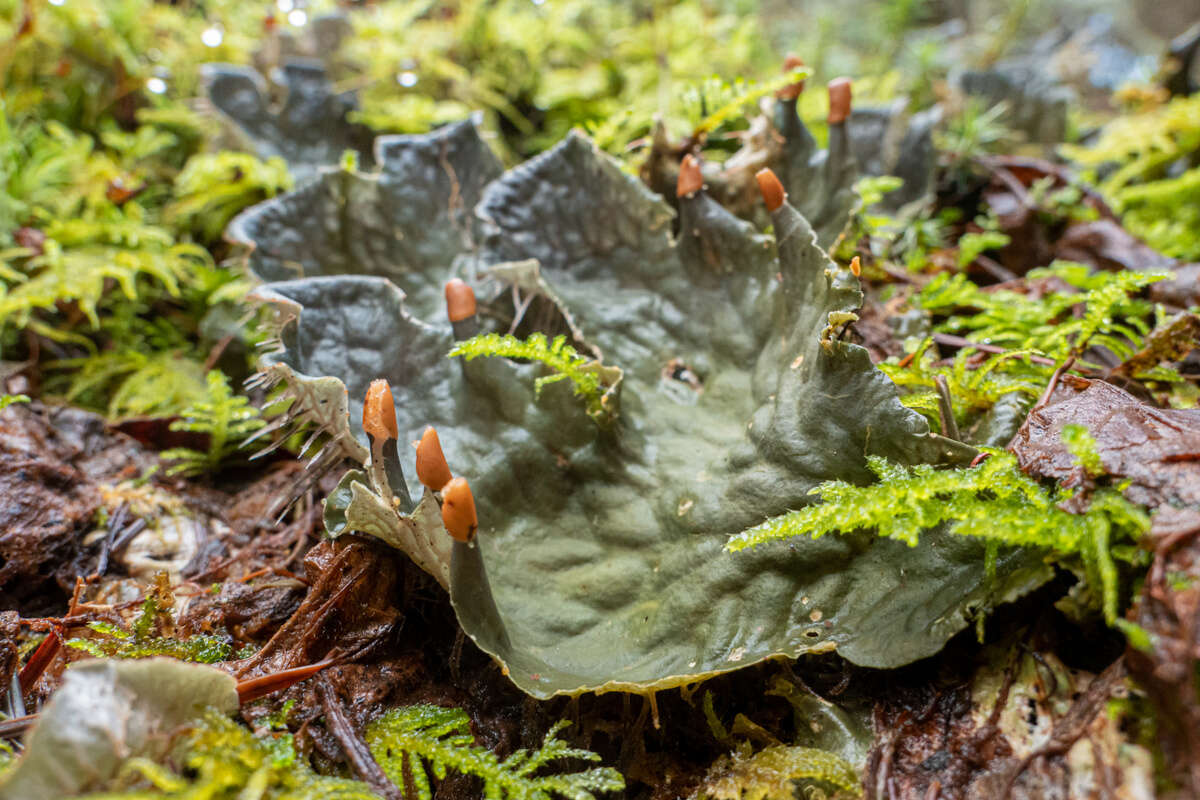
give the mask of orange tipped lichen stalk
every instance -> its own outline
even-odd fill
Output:
[[[686,154],[682,160],[677,183],[677,198],[690,196],[699,191],[703,188],[703,179],[698,161],[692,154]]]
[[[477,307],[475,293],[471,287],[459,278],[453,278],[445,284],[444,290],[447,306],[447,314],[452,326],[455,339],[459,341],[473,337],[480,331],[476,314]]]
[[[370,385],[364,400],[363,413],[363,428],[369,438],[371,446],[370,475],[376,490],[388,505],[392,504],[394,492],[402,493],[405,504],[409,502],[397,451],[398,430],[392,393],[386,380],[376,379]]]
[[[804,87],[804,81],[802,80],[786,86],[776,92],[776,98],[783,100],[792,101],[796,100],[803,91]],[[783,63],[783,72],[786,74],[800,67],[804,66],[804,61],[794,54],[788,54]]]
[[[474,538],[477,528],[477,517],[473,495],[466,479],[461,477],[455,477],[442,488],[442,514],[444,526],[453,538],[460,542],[469,542]]]
[[[861,264],[859,256],[854,256],[849,265],[850,270],[855,277],[861,277]]]
[[[786,193],[782,184],[772,170],[767,167],[755,174],[765,204],[769,212],[773,212],[780,208],[786,200]]]
[[[368,435],[381,441],[398,438],[398,431],[393,398],[388,381],[381,379],[376,379],[370,384],[364,401],[363,414],[363,428]]]
[[[446,460],[436,430],[432,427],[427,427],[423,433],[417,447],[416,456],[416,469],[418,480],[425,486],[433,491],[440,491],[451,481],[453,477]]]
[[[831,80],[828,85],[829,105],[828,123],[834,125],[844,123],[851,111],[851,80],[845,76]]]

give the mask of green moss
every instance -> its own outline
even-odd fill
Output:
[[[1062,439],[1068,450],[1079,462],[1087,474],[1091,477],[1101,476],[1105,472],[1103,464],[1097,449],[1096,441],[1085,426],[1076,424],[1068,424],[1062,428]]]
[[[257,408],[250,405],[246,397],[233,395],[225,376],[217,371],[210,371],[206,376],[207,392],[205,398],[185,408],[181,413],[181,419],[171,423],[170,430],[204,434],[209,437],[208,449],[202,452],[188,448],[173,448],[162,452],[162,458],[175,463],[167,471],[168,475],[183,474],[193,475],[216,472],[226,460],[243,447],[244,441],[248,436],[266,425]]]
[[[284,161],[279,156],[263,161],[248,153],[222,152],[213,154],[204,153],[192,156],[174,181],[175,198],[167,210],[168,219],[207,242],[217,241],[230,219],[240,210],[290,189],[292,181]]]
[[[1015,457],[1002,451],[988,451],[991,456],[980,465],[965,469],[939,470],[924,464],[909,469],[872,456],[868,463],[879,482],[863,487],[843,481],[829,481],[812,490],[823,502],[768,520],[730,539],[726,549],[735,552],[771,541],[803,536],[817,539],[830,533],[849,534],[861,530],[915,546],[924,533],[943,526],[952,534],[980,538],[997,545],[1043,548],[1060,560],[1081,559],[1090,585],[1100,589],[1104,614],[1110,625],[1116,621],[1118,604],[1117,571],[1110,548],[1114,543],[1134,541],[1150,527],[1148,513],[1109,489],[1094,493],[1087,513],[1073,514],[1061,510],[1058,505],[1070,495],[1060,490],[1049,491],[1017,470]]]
[[[156,656],[167,656],[184,661],[211,664],[229,660],[232,655],[232,646],[227,639],[208,635],[198,635],[182,639],[155,635],[156,619],[162,610],[156,595],[152,594],[144,602],[140,614],[127,630],[117,625],[102,621],[91,622],[87,626],[99,636],[92,638],[74,638],[67,641],[68,646],[88,653],[99,658],[146,658]]]
[[[1100,345],[1125,360],[1144,346],[1152,319],[1152,304],[1135,296],[1144,287],[1167,276],[1161,273],[1117,272],[1092,273],[1084,265],[1061,261],[1029,272],[1028,280],[1059,279],[1078,291],[1049,292],[1037,298],[1011,290],[985,290],[960,273],[939,273],[912,299],[912,305],[932,315],[934,332],[956,335],[983,345],[1005,348],[1004,352],[981,355],[979,348],[961,347],[950,364],[941,363],[930,337],[918,341],[904,360],[891,359],[878,366],[906,391],[901,400],[936,423],[938,415],[937,379],[947,381],[957,422],[966,425],[993,407],[1003,396],[1014,394],[1037,398],[1057,364],[1073,355],[1081,361],[1088,347]]]
[[[1123,216],[1123,222],[1132,232],[1166,255],[1185,260],[1200,259],[1200,168],[1194,165],[1200,149],[1200,93],[1189,97],[1176,98],[1165,104],[1139,113],[1123,116],[1110,123],[1095,142],[1087,147],[1065,146],[1061,149],[1068,157],[1098,173],[1107,170],[1108,174],[1099,184],[1104,195]]]
[[[838,798],[856,798],[861,796],[861,782],[853,767],[842,758],[820,749],[798,746],[771,746],[752,754],[739,752],[715,765],[692,797],[716,800],[789,800],[797,796],[829,797],[821,787],[831,787]],[[797,793],[797,786],[804,786],[808,789],[802,796]]]
[[[546,385],[564,380],[570,380],[575,394],[586,403],[588,414],[599,423],[610,422],[616,411],[616,403],[613,391],[619,379],[619,370],[613,378],[611,368],[607,369],[581,355],[567,343],[566,336],[559,335],[550,342],[544,334],[536,333],[523,340],[513,336],[490,333],[479,335],[458,344],[448,355],[452,357],[462,357],[469,361],[482,356],[531,360],[541,363],[553,371],[551,375],[540,377],[535,381],[535,390],[539,394]]]
[[[368,725],[367,740],[373,756],[396,786],[406,786],[405,775],[410,776],[418,800],[431,800],[433,795],[429,775],[443,779],[449,770],[482,779],[484,796],[490,800],[548,800],[553,796],[574,800],[593,800],[596,794],[623,790],[625,784],[619,773],[609,767],[596,767],[576,772],[536,775],[550,764],[561,759],[600,760],[599,756],[589,751],[570,747],[557,738],[557,733],[569,723],[560,722],[547,733],[542,747],[532,752],[521,748],[503,761],[486,749],[475,744],[467,714],[461,709],[423,705],[401,708],[388,712]]]
[[[234,800],[251,797],[261,800],[378,800],[378,796],[360,781],[321,775],[313,771],[306,759],[296,752],[291,734],[274,730],[257,735],[245,727],[214,711],[210,711],[182,738],[169,760],[183,769],[177,769],[143,758],[125,760],[113,791],[87,796],[89,800],[137,800],[155,798]]]

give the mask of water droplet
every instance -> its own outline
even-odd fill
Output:
[[[408,87],[412,87],[416,85],[418,81],[418,76],[413,71],[405,71],[397,74],[397,81],[401,86]]]
[[[287,14],[296,8],[294,0],[277,0],[276,4],[281,13]]]
[[[50,3],[55,6],[61,6],[65,4],[65,0],[49,0]]]
[[[157,94],[164,94],[167,90],[167,83],[160,78],[154,77],[147,80],[146,87],[150,92]]]
[[[303,27],[307,22],[307,14],[302,10],[296,9],[287,14],[288,23],[296,27]]]
[[[532,3],[536,6],[540,6],[544,4],[545,0],[531,0]]]
[[[203,31],[201,35],[202,43],[208,47],[213,48],[217,47],[223,42],[223,33],[219,27],[213,26]]]

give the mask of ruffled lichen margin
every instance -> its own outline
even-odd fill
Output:
[[[678,239],[671,236],[672,209],[579,134],[504,174],[470,120],[421,136],[382,137],[376,143],[377,173],[330,169],[297,190],[248,210],[230,225],[229,238],[248,246],[248,266],[266,281],[255,295],[279,309],[280,348],[263,359],[264,380],[283,381],[298,402],[293,415],[315,421],[332,437],[323,461],[366,458],[360,406],[369,381],[384,377],[393,388],[401,442],[415,440],[427,424],[436,426],[452,470],[469,478],[479,511],[480,533],[473,544],[454,544],[449,564],[437,564],[465,633],[501,663],[514,683],[535,697],[613,690],[649,693],[770,659],[834,650],[861,666],[895,667],[935,653],[979,612],[1032,589],[1048,576],[1036,554],[1002,552],[996,579],[986,580],[979,544],[934,533],[915,548],[865,535],[798,540],[731,555],[722,549],[732,534],[814,500],[809,490],[829,478],[868,482],[867,454],[902,463],[966,463],[975,451],[930,433],[924,419],[902,406],[892,383],[872,366],[865,350],[839,338],[863,299],[855,276],[826,257],[806,220],[788,204],[773,213],[774,238],[760,235],[700,191],[680,201]],[[595,425],[563,383],[533,395],[538,366],[491,359],[462,363],[444,358],[454,341],[439,289],[454,274],[476,286],[484,330],[507,330],[523,296],[535,295],[576,338],[576,348],[624,370],[617,421],[608,427]],[[345,506],[366,484],[346,480],[326,519],[398,542],[396,525],[425,540],[445,535],[409,465],[405,468],[417,509]]]

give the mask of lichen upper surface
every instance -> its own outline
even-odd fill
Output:
[[[932,654],[980,608],[1030,589],[1043,575],[1024,553],[1003,556],[998,581],[985,584],[981,548],[967,541],[929,535],[918,548],[862,536],[801,541],[730,555],[722,550],[730,535],[813,500],[807,492],[829,478],[870,481],[866,455],[881,455],[899,463],[963,462],[973,450],[930,434],[924,419],[901,405],[891,382],[872,366],[865,350],[837,338],[862,299],[856,278],[817,248],[811,226],[788,204],[773,214],[775,240],[758,234],[701,192],[681,200],[679,240],[671,238],[671,209],[579,134],[492,181],[463,183],[495,163],[469,124],[404,139],[382,153],[380,173],[327,172],[311,185],[248,212],[234,226],[236,237],[254,243],[250,265],[271,279],[281,251],[290,250],[297,279],[260,288],[258,295],[283,307],[282,348],[264,367],[296,387],[332,375],[348,390],[349,420],[336,413],[324,420],[365,441],[357,423],[368,382],[383,377],[393,386],[401,442],[417,439],[425,425],[436,425],[452,471],[469,478],[479,511],[479,537],[450,573],[450,595],[465,632],[505,665],[514,683],[537,697],[597,690],[647,691],[677,685],[773,657],[832,649],[863,665],[892,667]],[[619,413],[613,426],[596,426],[565,384],[552,384],[536,398],[532,386],[539,366],[491,359],[462,363],[444,358],[454,339],[431,288],[457,271],[480,287],[483,328],[505,330],[515,304],[508,291],[489,291],[488,267],[536,258],[542,283],[572,322],[578,348],[624,370]],[[402,191],[450,203],[422,220],[384,198]],[[378,199],[349,213],[346,199],[362,191]],[[421,495],[410,467],[409,494]],[[426,168],[436,153],[441,174]],[[458,212],[475,205],[474,220]]]

